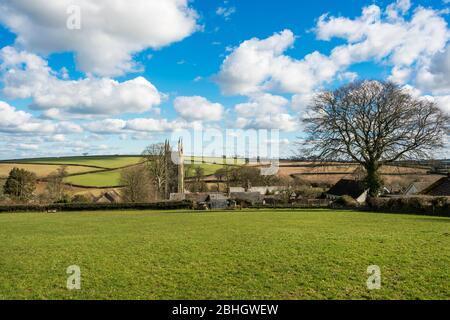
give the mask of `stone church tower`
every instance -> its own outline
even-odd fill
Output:
[[[185,186],[184,181],[185,177],[184,166],[184,157],[183,140],[180,138],[178,142],[178,162],[179,160],[178,169],[178,193],[185,193]]]

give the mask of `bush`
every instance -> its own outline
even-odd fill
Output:
[[[347,195],[344,195],[332,203],[335,205],[342,206],[348,208],[355,208],[359,206],[359,204],[356,200],[351,197]]]
[[[445,216],[450,217],[450,198],[446,197],[424,197],[407,197],[385,198],[369,198],[367,202],[368,204],[368,209],[372,211],[384,212],[405,213],[425,214],[428,215]]]
[[[71,201],[73,203],[91,203],[92,201],[88,196],[80,194],[78,194],[74,196]]]
[[[105,204],[87,203],[54,204],[48,205],[0,205],[0,212],[44,212],[56,210],[57,211],[91,211],[114,210],[167,210],[190,209],[193,207],[193,202],[184,200],[186,201],[182,201],[172,202],[172,201],[152,203],[109,203]]]

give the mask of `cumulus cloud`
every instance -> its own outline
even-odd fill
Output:
[[[117,76],[136,69],[137,67],[132,58],[133,54],[149,48],[157,49],[186,38],[197,30],[197,14],[190,6],[188,0],[98,0],[94,1],[86,0],[60,0],[56,1],[40,0],[0,0],[0,21],[17,35],[16,44],[30,51],[45,54],[56,52],[74,52],[76,57],[77,65],[80,70],[102,76]],[[74,5],[80,8],[81,16],[81,28],[77,30],[67,29],[68,9]]]
[[[249,102],[239,104],[235,106],[235,110],[238,116],[250,118],[255,117],[262,115],[273,114],[278,114],[283,113],[285,108],[289,102],[285,97],[268,94],[265,94],[257,95],[251,98]]]
[[[286,92],[304,92],[311,91],[313,87],[324,81],[331,80],[334,75],[337,71],[336,67],[330,59],[318,52],[314,52],[308,55],[302,60],[296,60],[283,54],[288,48],[293,46],[295,39],[293,32],[289,30],[285,30],[275,34],[268,38],[262,40],[255,38],[245,41],[228,56],[222,64],[220,72],[216,78],[222,89],[225,94],[232,94],[249,95],[268,90],[280,90]]]
[[[281,96],[277,96],[266,93],[265,94],[255,95],[246,103],[237,104],[234,109],[237,115],[237,119],[236,124],[238,128],[253,129],[278,129],[284,131],[295,131],[298,127],[297,119],[286,112],[286,106],[290,103],[287,99]]]
[[[324,15],[319,18],[315,31],[318,39],[328,41],[334,38],[344,39],[347,43],[335,47],[328,56],[315,51],[300,59],[296,59],[285,54],[286,50],[294,45],[295,37],[292,31],[286,30],[264,39],[253,38],[242,43],[225,59],[216,78],[225,94],[249,95],[265,91],[278,91],[296,94],[307,94],[322,86],[335,80],[352,80],[344,77],[355,76],[345,71],[350,65],[367,61],[381,62],[393,67],[392,79],[399,81],[406,81],[409,75],[409,68],[443,50],[449,38],[447,23],[439,11],[421,7],[416,9],[408,21],[405,14],[411,9],[409,1],[399,0],[384,11],[378,6],[372,5],[364,8],[360,17],[354,19]]]
[[[224,108],[221,104],[217,103],[213,103],[203,97],[199,96],[179,96],[174,101],[174,105],[175,109],[180,116],[184,119],[188,120],[205,121],[218,121],[222,119]]]
[[[290,132],[294,131],[298,129],[298,119],[295,117],[287,113],[271,115],[262,115],[258,117],[254,118],[248,118],[238,117],[236,121],[236,127],[246,129],[272,129]]]
[[[348,44],[336,47],[331,54],[332,59],[343,66],[353,63],[361,62],[373,59],[380,61],[384,59],[393,66],[410,66],[418,60],[436,53],[444,48],[449,37],[446,21],[438,11],[421,7],[417,8],[408,22],[403,16],[410,8],[409,1],[400,0],[387,8],[387,15],[391,17],[394,10],[398,15],[395,20],[383,18],[383,13],[380,7],[373,5],[364,8],[361,16],[354,19],[342,17],[329,17],[325,15],[320,17],[316,29],[318,39],[329,40],[336,37],[347,40]]]
[[[420,69],[417,74],[416,82],[419,87],[424,90],[428,90],[435,94],[450,94],[450,45],[448,45],[446,49],[442,52],[438,52],[430,59],[429,63],[423,65]]]
[[[25,134],[48,135],[58,133],[78,133],[82,132],[82,128],[76,124],[67,122],[55,123],[35,118],[32,114],[19,110],[5,102],[0,101],[0,131],[2,132],[16,134]]]
[[[201,124],[197,122],[189,122],[181,120],[175,120],[171,121],[166,119],[140,118],[135,118],[127,120],[119,119],[107,119],[96,121],[92,121],[83,125],[84,129],[95,134],[107,135],[110,134],[118,134],[123,135],[127,133],[140,133],[163,132],[170,132],[185,129],[198,128]]]
[[[90,122],[84,125],[84,128],[89,131],[93,133],[104,134],[109,134],[120,133],[124,129],[126,125],[126,121],[121,119],[104,119],[106,120],[96,121]]]
[[[32,108],[43,110],[46,117],[55,119],[64,117],[68,114],[89,115],[113,115],[125,113],[142,113],[151,110],[160,104],[162,97],[154,85],[141,76],[127,81],[121,82],[108,78],[99,78],[93,77],[76,80],[65,80],[58,78],[56,73],[48,66],[47,61],[36,55],[23,51],[19,51],[12,47],[6,47],[0,50],[0,69],[2,73],[2,79],[4,86],[3,91],[9,98],[32,98]]]

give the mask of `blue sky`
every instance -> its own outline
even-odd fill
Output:
[[[282,155],[290,154],[295,140],[302,135],[301,119],[305,112],[308,100],[315,93],[357,79],[378,79],[395,81],[417,95],[433,99],[446,111],[450,111],[450,93],[449,4],[447,0],[421,1],[338,1],[324,0],[314,1],[280,0],[276,1],[224,0],[136,0],[130,9],[125,0],[105,1],[76,0],[48,1],[0,0],[0,119],[0,159],[9,158],[82,154],[139,154],[146,145],[174,136],[173,130],[198,128],[263,129],[280,130]],[[67,18],[78,18],[76,10],[68,9],[74,3],[79,10],[80,29],[67,29]]]

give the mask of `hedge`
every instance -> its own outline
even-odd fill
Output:
[[[367,202],[367,207],[363,209],[374,212],[399,213],[421,214],[424,215],[437,216],[450,217],[450,197],[424,197],[410,197],[376,198],[369,198]]]
[[[34,212],[63,211],[90,211],[113,210],[169,210],[192,209],[193,205],[192,201],[166,201],[168,202],[146,203],[112,203],[103,204],[81,203],[60,204],[42,205],[0,205],[0,213],[9,212]]]

